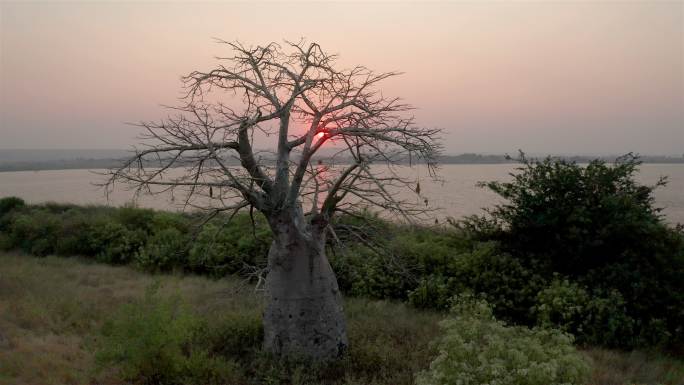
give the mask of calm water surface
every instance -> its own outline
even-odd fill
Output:
[[[119,206],[132,201],[133,193],[122,188],[115,191],[107,200],[102,189],[92,184],[104,181],[103,177],[89,170],[51,170],[45,171],[0,172],[0,197],[11,196],[18,196],[32,203],[37,203],[49,201],[80,204],[98,204]],[[440,174],[442,182],[429,182],[425,180],[426,172],[423,168],[405,169],[406,176],[421,180],[421,188],[424,196],[428,197],[431,207],[440,208],[434,215],[439,219],[450,217],[458,218],[467,215],[482,213],[482,207],[490,207],[500,201],[498,197],[489,191],[475,186],[478,181],[509,180],[509,173],[515,170],[516,164],[493,164],[491,165],[445,165],[441,167]],[[646,164],[641,166],[637,178],[639,182],[646,184],[654,184],[660,176],[667,176],[669,181],[668,185],[657,190],[655,194],[657,205],[664,208],[663,212],[670,223],[684,223],[684,164]],[[168,210],[178,210],[181,206],[172,202],[170,196],[157,196],[155,197],[142,197],[135,202],[140,206]]]

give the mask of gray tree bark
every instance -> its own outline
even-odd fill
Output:
[[[268,260],[269,271],[266,283],[267,306],[264,315],[264,349],[279,356],[310,358],[319,361],[331,360],[342,355],[347,348],[348,342],[341,296],[335,275],[325,255],[325,230],[316,228],[310,229],[301,229],[298,214],[293,215],[281,215],[273,221],[271,225],[274,231],[274,240],[270,249]]]

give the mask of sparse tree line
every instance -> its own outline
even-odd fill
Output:
[[[102,169],[115,167],[121,163],[121,159],[109,158],[65,158],[48,161],[46,160],[36,160],[16,161],[0,160],[0,172],[11,171],[31,171],[77,169]],[[436,158],[437,162],[441,165],[452,164],[497,164],[512,163],[511,157],[504,155],[493,155],[470,153],[464,153],[456,155],[441,155]],[[684,163],[684,155],[679,157],[671,156],[641,156],[640,158],[644,164],[654,163],[655,164],[677,164]],[[596,158],[585,156],[558,156],[557,158],[580,163],[588,163]],[[233,159],[225,159],[224,162],[234,166],[240,163]],[[602,159],[609,161],[615,157],[603,156]],[[154,161],[147,164],[151,167],[155,166]],[[208,165],[218,166],[216,163],[209,162]],[[410,159],[405,159],[403,163],[408,164]],[[318,157],[313,160],[316,161],[323,157]],[[269,154],[265,154],[267,160]],[[348,162],[353,160],[347,159]]]

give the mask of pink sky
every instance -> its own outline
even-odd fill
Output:
[[[303,37],[320,43],[326,50],[340,54],[344,65],[362,64],[379,71],[399,70],[406,74],[384,84],[385,95],[400,96],[417,107],[416,116],[420,124],[445,128],[445,145],[447,153],[474,152],[501,153],[522,150],[538,153],[614,154],[634,151],[646,154],[684,154],[684,7],[682,2],[508,2],[363,3],[359,2],[333,3],[308,2],[242,3],[0,3],[0,148],[126,148],[136,143],[137,129],[123,122],[153,119],[164,116],[159,104],[175,104],[180,90],[179,76],[196,69],[209,70],[216,62],[212,56],[226,54],[225,48],[213,42],[212,37],[257,44]]]

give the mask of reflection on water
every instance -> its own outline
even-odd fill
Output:
[[[482,213],[481,208],[490,207],[500,201],[496,195],[484,189],[476,187],[477,181],[506,180],[516,166],[509,164],[494,164],[490,165],[443,165],[440,171],[441,182],[434,182],[427,179],[427,170],[421,167],[403,168],[402,173],[409,178],[420,180],[421,194],[428,198],[431,207],[440,208],[432,217],[441,220],[447,217],[457,218],[467,215]],[[114,190],[107,201],[103,189],[92,184],[103,182],[103,177],[91,171],[85,170],[54,170],[48,171],[0,172],[0,197],[9,196],[18,196],[32,203],[50,201],[81,204],[107,204],[116,206],[131,202],[134,196],[122,186]],[[668,176],[668,186],[656,190],[656,201],[658,206],[662,207],[669,222],[684,222],[684,164],[644,164],[638,176],[639,183],[654,184],[660,176]],[[182,209],[182,204],[172,200],[169,194],[165,196],[141,196],[136,202],[139,206],[159,209],[172,210]],[[408,190],[406,199],[421,199]]]

